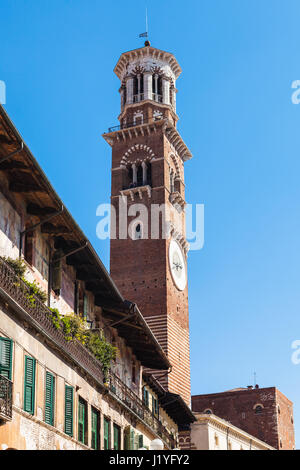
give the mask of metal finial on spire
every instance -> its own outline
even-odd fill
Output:
[[[146,13],[145,17],[146,21],[146,32],[139,34],[139,38],[149,38],[148,25],[148,16],[147,7],[146,9]],[[151,42],[147,41],[145,42],[145,46],[149,46]]]

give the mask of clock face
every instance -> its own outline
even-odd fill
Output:
[[[185,289],[187,281],[187,276],[185,258],[181,248],[179,244],[175,240],[171,240],[169,248],[169,263],[172,276],[174,282],[177,288],[181,291]]]

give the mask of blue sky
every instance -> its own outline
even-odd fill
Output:
[[[178,81],[177,110],[180,117],[179,130],[195,157],[186,164],[187,202],[205,204],[205,247],[189,254],[189,287],[191,336],[192,394],[216,392],[253,383],[254,369],[260,386],[276,386],[295,403],[296,432],[300,425],[300,367],[291,363],[291,342],[300,338],[300,187],[299,182],[300,160],[300,106],[293,105],[291,83],[300,78],[299,29],[300,5],[297,0],[189,0],[184,3],[178,0],[148,1],[150,37],[153,46],[175,53],[184,72]],[[94,245],[107,267],[109,260],[109,243],[96,239],[96,206],[110,200],[110,148],[100,135],[110,126],[116,125],[119,108],[118,79],[113,73],[113,68],[121,52],[139,47],[144,43],[136,36],[145,30],[145,1],[55,0],[1,0],[0,7],[0,79],[5,81],[7,89],[7,111],[56,189]]]

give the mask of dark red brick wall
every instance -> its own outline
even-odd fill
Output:
[[[192,410],[195,412],[203,412],[207,409],[211,409],[214,414],[230,422],[234,425],[265,442],[278,449],[291,450],[294,448],[294,427],[292,422],[293,410],[292,403],[280,392],[274,387],[269,388],[247,389],[214,394],[192,396]],[[254,408],[257,404],[263,405],[263,412],[260,414],[256,414]],[[280,413],[278,413],[278,405],[280,408]]]
[[[148,133],[145,129],[144,135],[135,135],[132,130],[132,138],[114,140],[112,148],[112,178],[111,201],[116,209],[117,219],[117,239],[111,240],[110,255],[110,273],[124,297],[129,300],[137,303],[142,313],[156,337],[167,354],[173,367],[172,373],[164,378],[164,385],[172,391],[181,395],[190,404],[190,379],[188,301],[188,288],[181,292],[174,286],[169,268],[168,258],[169,240],[160,239],[156,240],[150,238],[143,240],[119,239],[118,226],[119,222],[118,213],[120,192],[126,185],[127,171],[119,167],[123,157],[127,151],[127,162],[131,163],[138,159],[142,160],[147,157],[147,151],[142,148],[128,153],[129,149],[137,145],[149,146],[156,158],[151,162],[152,172],[152,183],[151,198],[146,192],[142,192],[142,198],[137,194],[133,201],[127,196],[128,207],[134,203],[143,203],[148,207],[149,221],[149,234],[151,230],[150,217],[152,204],[169,204],[169,164],[173,164],[169,154],[174,152],[164,134],[162,127],[152,130]],[[178,165],[183,181],[184,177],[183,163],[178,156]],[[184,185],[182,180],[180,189],[184,198]],[[128,218],[128,224],[137,217]],[[130,107],[127,121],[130,122]],[[148,112],[152,113],[152,105]],[[144,113],[147,111],[144,106]]]

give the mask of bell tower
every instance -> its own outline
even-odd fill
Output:
[[[110,250],[110,274],[124,297],[137,303],[146,321],[169,358],[173,370],[158,379],[168,391],[181,395],[190,406],[190,374],[187,260],[188,245],[185,230],[185,200],[184,163],[192,157],[176,128],[178,119],[176,112],[176,81],[182,71],[173,54],[154,48],[146,41],[145,46],[122,54],[114,70],[121,82],[120,93],[121,103],[120,124],[102,135],[112,148],[112,177],[111,202],[116,214],[116,228],[112,219],[112,232]]]

